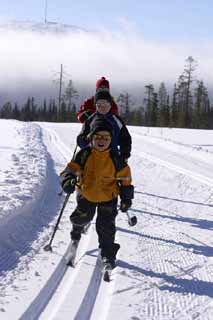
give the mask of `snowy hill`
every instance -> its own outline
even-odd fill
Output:
[[[6,30],[13,31],[30,31],[38,33],[45,33],[62,34],[72,32],[78,32],[82,31],[87,32],[86,30],[77,26],[66,24],[59,23],[55,22],[47,22],[47,23],[28,21],[10,21],[10,22],[2,24],[0,24],[0,31],[8,31]]]
[[[132,157],[129,162],[132,169],[133,180],[135,187],[135,197],[130,214],[137,215],[138,224],[132,228],[128,225],[126,215],[120,212],[117,218],[117,241],[121,244],[117,264],[110,283],[103,282],[100,277],[100,263],[98,259],[97,239],[94,222],[86,235],[82,237],[77,258],[76,268],[67,268],[64,261],[64,255],[68,247],[70,227],[69,216],[75,206],[75,195],[71,196],[53,243],[53,252],[44,252],[43,247],[48,243],[65,197],[58,195],[60,188],[57,176],[72,156],[75,146],[76,135],[80,130],[81,124],[26,123],[10,120],[0,120],[0,293],[0,320],[19,319],[49,319],[88,319],[161,320],[179,319],[184,320],[195,319],[202,320],[213,319],[213,242],[212,238],[213,222],[213,131],[157,128],[130,127],[133,143]]]

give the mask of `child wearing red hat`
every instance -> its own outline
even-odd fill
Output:
[[[93,114],[96,110],[96,109],[94,101],[94,96],[91,97],[84,101],[80,108],[80,109],[77,113],[77,117],[80,122],[83,123],[89,118],[89,116]],[[97,80],[96,85],[96,93],[99,91],[105,91],[110,92],[110,86],[109,82],[105,77],[101,77],[101,78]],[[117,115],[118,115],[118,107],[114,100],[112,98],[112,112]]]

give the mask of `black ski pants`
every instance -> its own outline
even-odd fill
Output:
[[[117,198],[107,202],[95,203],[89,201],[82,196],[83,195],[77,194],[77,206],[73,213],[71,214],[70,218],[73,228],[71,232],[71,239],[79,240],[81,238],[81,234],[83,230],[85,225],[89,223],[93,218],[97,209],[96,227],[96,231],[98,235],[99,245],[100,250],[101,248],[101,256],[110,259],[116,259],[116,254],[120,247],[120,245],[114,242],[115,238],[116,229],[115,222],[116,215],[118,214],[117,207]]]

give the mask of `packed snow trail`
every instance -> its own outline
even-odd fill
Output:
[[[171,319],[213,319],[213,242],[212,238],[213,222],[213,191],[212,187],[213,177],[213,157],[211,145],[212,137],[211,132],[201,131],[194,141],[189,139],[185,144],[186,131],[177,130],[165,131],[150,128],[130,127],[133,140],[133,149],[130,161],[135,189],[135,197],[131,213],[137,215],[138,225],[129,228],[126,215],[119,213],[117,220],[118,231],[117,236],[121,247],[118,257],[118,264],[112,275],[110,284],[100,280],[97,240],[93,223],[87,235],[83,236],[76,269],[65,269],[63,261],[69,240],[70,225],[68,216],[75,205],[74,197],[67,207],[55,239],[52,254],[43,252],[40,247],[48,242],[48,236],[52,230],[47,223],[52,220],[53,226],[63,200],[55,196],[60,189],[57,180],[57,175],[71,157],[75,147],[76,136],[80,129],[80,124],[43,124],[28,124],[29,128],[33,127],[42,133],[41,145],[45,145],[47,158],[51,160],[47,166],[48,174],[45,180],[55,191],[54,197],[49,195],[49,188],[44,195],[47,203],[41,209],[49,212],[49,217],[41,228],[34,237],[28,244],[28,253],[20,251],[20,257],[14,265],[6,267],[1,277],[0,318],[7,320],[13,318],[14,310],[18,320],[23,314],[23,319],[67,319],[116,319],[121,317],[125,320],[154,319],[166,320]],[[38,305],[40,309],[39,314],[33,313]],[[192,140],[195,133],[188,130]],[[3,247],[6,253],[7,244],[3,242]],[[16,234],[16,225],[11,230]],[[27,234],[24,242],[29,242]],[[49,204],[53,210],[50,215]],[[41,187],[45,183],[37,183]],[[5,234],[8,229],[5,224]]]
[[[0,299],[2,305],[0,318],[10,319],[14,316],[13,312],[14,308],[6,308],[8,304],[18,303],[15,314],[18,318],[34,297],[49,276],[49,271],[54,270],[54,261],[50,264],[44,261],[48,258],[43,255],[42,248],[47,239],[51,230],[50,226],[61,205],[61,201],[60,197],[56,196],[59,190],[58,175],[55,170],[56,167],[47,149],[43,142],[43,134],[39,125],[22,123],[17,121],[1,121],[1,128],[5,126],[6,132],[12,136],[9,142],[11,152],[6,159],[9,164],[12,158],[11,169],[5,168],[1,175],[1,179],[6,176],[3,182],[0,186],[0,192],[7,196],[7,203],[5,202],[6,197],[0,197],[0,205],[4,208],[1,212],[0,229],[0,259],[1,295]],[[39,262],[43,265],[44,269],[41,280]],[[20,302],[19,300],[20,290],[22,293]],[[24,290],[20,289],[25,282]],[[5,155],[5,151],[1,158],[1,162]],[[15,141],[15,148],[12,146]],[[11,176],[10,181],[7,176]],[[11,297],[9,301],[7,297]]]
[[[40,319],[50,319],[59,318],[64,319],[69,318],[70,314],[72,314],[73,318],[80,319],[85,318],[89,319],[96,301],[96,297],[99,291],[102,279],[101,268],[101,264],[98,258],[97,249],[98,246],[97,239],[93,236],[88,246],[94,250],[86,251],[85,242],[84,245],[84,249],[80,251],[83,256],[77,264],[75,269],[65,267],[66,263],[64,256],[60,263],[49,280],[41,291],[21,317],[22,320],[27,319],[37,319],[40,315]],[[65,148],[56,133],[48,129],[50,139],[54,144],[57,140],[57,146],[63,153],[65,156]],[[87,265],[87,273],[81,282],[81,274],[84,273],[85,267]],[[48,307],[43,312],[43,310],[51,297]],[[103,292],[105,299],[108,299],[107,294]],[[59,282],[62,278],[61,284],[58,286]],[[92,251],[96,252],[91,255]],[[69,304],[71,300],[73,304]],[[81,246],[83,240],[80,243]],[[95,257],[95,262],[93,261]]]
[[[202,319],[210,319],[212,314],[212,258],[213,252],[211,238],[211,231],[213,227],[212,210],[212,155],[177,143],[161,141],[161,151],[159,145],[159,138],[144,136],[138,137],[133,128],[133,156],[129,162],[133,169],[133,175],[136,188],[136,192],[133,210],[138,216],[139,223],[134,230],[126,228],[126,223],[125,219],[120,220],[120,214],[118,223],[123,224],[118,233],[122,247],[119,256],[115,287],[111,294],[111,303],[101,319],[116,319],[121,312],[125,319],[191,319],[195,317]],[[121,293],[130,292],[127,299],[123,298]],[[64,132],[60,134],[65,139],[69,136]],[[140,258],[136,259],[136,248]],[[130,257],[124,253],[130,253]],[[188,165],[193,162],[193,166]]]

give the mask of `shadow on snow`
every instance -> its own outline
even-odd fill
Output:
[[[190,223],[192,226],[197,228],[209,230],[213,230],[213,221],[209,220],[199,219],[187,217],[185,217],[178,215],[169,215],[156,213],[144,210],[140,210],[131,208],[130,210],[136,212],[141,213],[152,216],[157,217],[173,220],[186,223]]]
[[[213,207],[213,205],[211,204],[207,204],[199,202],[197,202],[189,200],[185,200],[176,198],[172,198],[164,196],[162,196],[150,193],[145,192],[135,191],[135,193],[141,194],[146,196],[159,198],[162,199],[175,201],[188,204],[192,204],[202,206],[209,207]]]
[[[117,265],[122,268],[125,268],[143,275],[148,277],[160,279],[165,281],[167,283],[161,284],[154,284],[161,290],[165,290],[170,292],[174,292],[184,294],[194,294],[202,296],[207,296],[211,298],[213,297],[213,283],[197,279],[190,279],[178,278],[174,276],[167,275],[166,273],[160,273],[154,272],[150,270],[146,270],[137,266],[128,263],[121,260],[118,260]]]
[[[171,239],[165,239],[140,233],[136,231],[129,230],[119,227],[118,226],[117,230],[123,232],[128,233],[142,237],[148,239],[159,241],[169,244],[177,246],[180,246],[189,251],[192,252],[191,250],[193,250],[193,253],[209,257],[213,256],[213,247],[202,245],[198,245],[189,243],[185,243],[180,241],[175,241]]]

